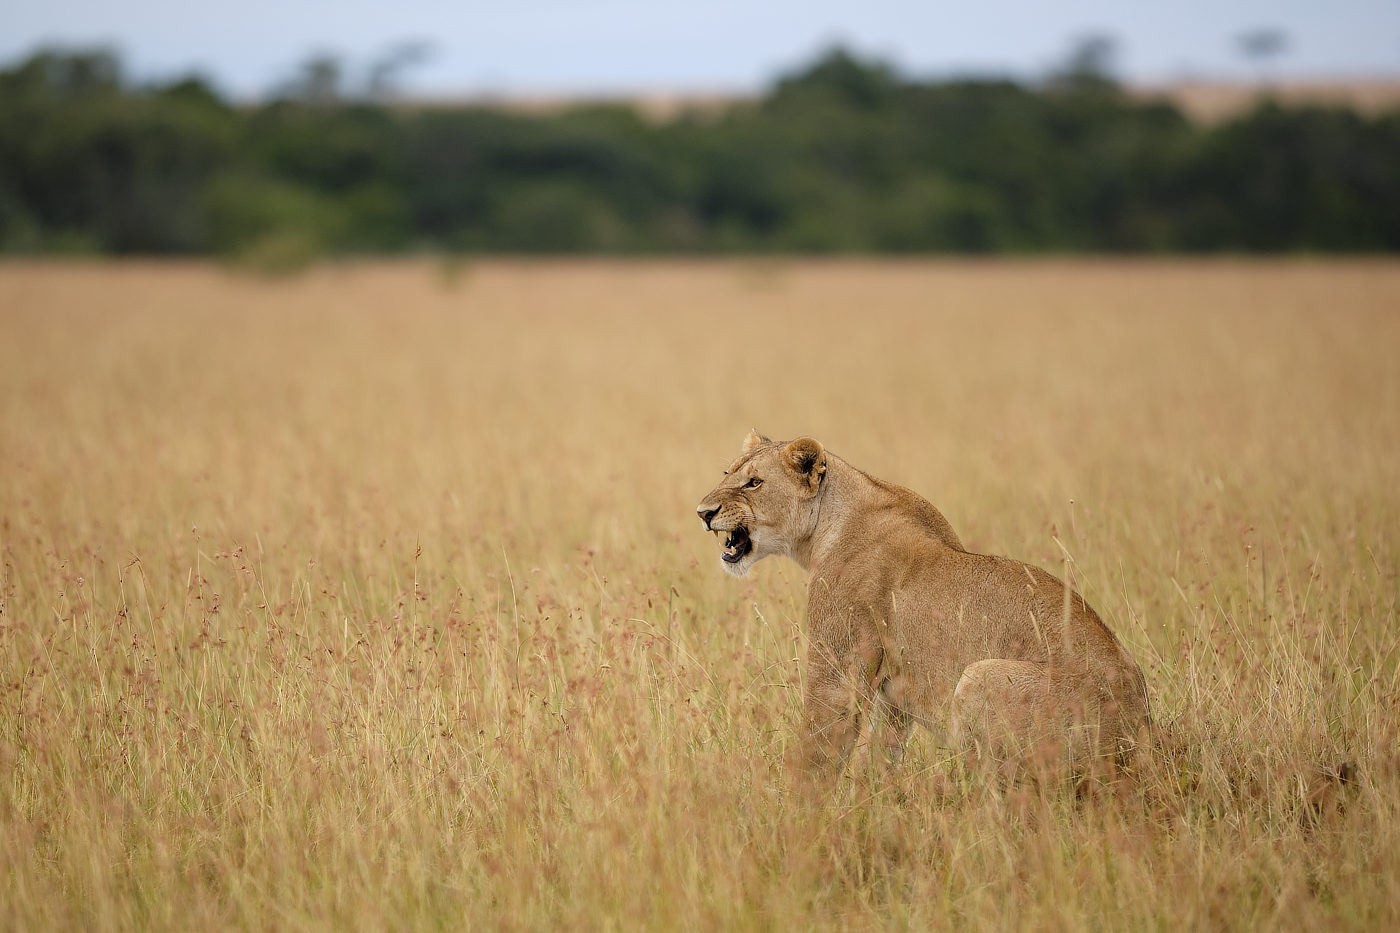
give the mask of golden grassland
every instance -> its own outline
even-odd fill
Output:
[[[351,263],[270,281],[201,264],[8,264],[0,266],[0,919],[7,928],[824,928],[1393,929],[1400,920],[1400,264],[1386,261],[716,262]],[[780,760],[799,723],[804,582],[796,566],[767,560],[741,582],[726,576],[693,511],[752,425],[779,437],[809,432],[860,467],[913,488],[941,507],[972,549],[1022,557],[1072,578],[1143,664],[1163,739],[1133,778],[1102,794],[997,786],[960,776],[938,734],[919,732],[900,772],[886,781],[854,768],[820,798],[786,793]],[[1353,763],[1350,784],[1326,778]]]

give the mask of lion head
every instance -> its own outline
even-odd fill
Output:
[[[753,430],[744,441],[741,455],[728,468],[723,479],[702,501],[696,510],[706,528],[722,541],[721,560],[726,571],[742,577],[757,561],[772,554],[792,554],[792,548],[812,535],[818,514],[817,504],[827,469],[827,456],[821,444],[808,436],[788,442],[775,442]]]

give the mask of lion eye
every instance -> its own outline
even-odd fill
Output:
[[[762,484],[763,480],[757,477],[753,477],[743,484],[743,488],[749,489],[756,488]]]

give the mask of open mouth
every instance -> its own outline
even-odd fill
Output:
[[[724,543],[724,548],[721,556],[723,561],[733,564],[741,561],[752,549],[752,543],[748,530],[741,525],[729,532]]]

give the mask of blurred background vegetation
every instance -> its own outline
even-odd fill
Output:
[[[1193,122],[1171,103],[1130,94],[1108,75],[1105,46],[1088,41],[1051,76],[1033,83],[992,80],[918,81],[837,48],[775,83],[759,98],[657,119],[626,103],[564,107],[533,113],[501,106],[410,103],[391,94],[394,61],[351,88],[336,60],[314,60],[266,102],[234,104],[197,77],[155,86],[125,81],[118,57],[108,51],[42,51],[0,70],[0,251],[15,253],[218,254],[268,265],[295,265],[319,255],[413,251],[585,253],[834,252],[1192,252],[1391,251],[1400,248],[1400,110],[1366,115],[1344,107],[1292,106],[1269,100],[1224,122]]]

